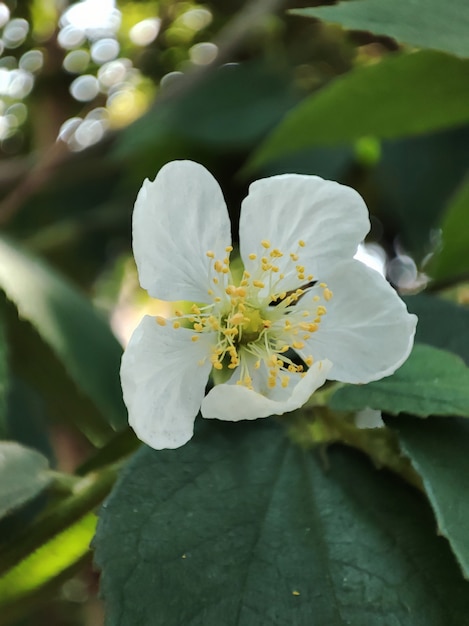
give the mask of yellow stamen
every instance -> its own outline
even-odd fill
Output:
[[[167,323],[165,318],[161,316],[156,316],[155,319],[157,324],[161,326],[166,326],[166,322]]]

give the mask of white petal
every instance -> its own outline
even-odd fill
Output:
[[[314,357],[320,359],[327,358],[334,364],[327,378],[350,383],[366,383],[390,375],[406,360],[412,349],[417,317],[408,313],[405,305],[394,290],[379,273],[357,261],[350,261],[338,265],[324,277],[334,296],[326,305],[327,312],[322,318],[319,329],[307,343],[307,348]]]
[[[190,161],[175,161],[164,165],[153,182],[145,180],[136,200],[133,217],[133,247],[141,284],[152,296],[165,300],[186,300],[204,302],[208,300],[209,277],[211,260],[205,255],[208,250],[215,251],[216,258],[223,259],[226,255],[225,248],[231,244],[230,223],[225,202],[219,185],[210,173],[201,165]]]
[[[286,278],[279,285],[278,291],[288,290],[298,286],[295,268],[296,263],[290,260],[289,254],[299,252],[299,264],[305,266],[305,275],[312,274],[315,279],[323,280],[323,272],[335,261],[352,258],[370,227],[367,207],[359,194],[351,188],[314,176],[288,174],[264,179],[255,182],[250,186],[248,195],[242,205],[240,220],[240,252],[247,270],[253,273],[256,263],[247,258],[250,253],[265,254],[260,244],[262,240],[269,240],[273,247],[284,253],[284,257],[274,260]],[[305,241],[305,247],[298,249],[299,240]]]
[[[193,332],[184,328],[174,329],[171,325],[159,326],[153,317],[145,316],[134,332],[122,358],[121,377],[124,398],[129,414],[129,422],[139,438],[154,449],[175,448],[182,446],[192,437],[194,420],[199,410],[212,364],[207,359],[203,366],[197,362],[208,356],[213,336],[209,333],[200,335],[200,341],[191,342]]]
[[[227,421],[251,420],[275,414],[280,415],[294,410],[302,406],[319,387],[323,385],[331,365],[327,360],[314,364],[302,379],[299,374],[287,374],[290,379],[290,384],[286,389],[278,385],[272,390],[265,385],[264,391],[268,396],[234,383],[238,377],[236,373],[228,383],[215,386],[204,399],[202,403],[201,411],[204,418],[215,418]],[[256,380],[253,384],[256,388]]]

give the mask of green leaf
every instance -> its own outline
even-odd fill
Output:
[[[445,300],[425,294],[404,298],[410,312],[418,315],[418,321],[415,341],[428,344],[438,348],[446,349],[458,355],[469,365],[469,310]]]
[[[38,258],[33,257],[5,238],[0,238],[0,287],[17,308],[20,316],[30,322],[60,360],[77,386],[91,398],[107,420],[117,429],[127,422],[118,375],[122,350],[106,322],[74,287]]]
[[[423,423],[409,418],[387,419],[388,425],[397,430],[402,451],[410,458],[414,467],[422,478],[426,492],[436,515],[439,533],[447,538],[466,578],[469,578],[469,501],[467,497],[469,469],[469,425],[466,420],[456,418],[447,420],[432,418]]]
[[[46,457],[34,450],[25,447],[13,442],[0,442],[0,518],[4,517],[35,497],[49,485],[52,479],[49,470],[49,463]]]
[[[415,345],[410,357],[394,375],[366,385],[349,385],[339,389],[331,398],[330,405],[332,409],[338,410],[357,411],[367,407],[384,411],[391,414],[408,413],[421,417],[432,415],[469,417],[469,369],[461,359],[454,354],[422,344]]]
[[[435,280],[458,276],[469,273],[469,230],[467,226],[469,222],[469,180],[466,180],[447,208],[441,225],[442,237],[442,247],[436,254],[429,267],[429,272]]]
[[[417,53],[391,55],[377,64],[358,68],[337,79],[317,93],[307,98],[291,111],[261,145],[250,161],[249,166],[254,167],[299,150],[315,146],[352,142],[364,136],[374,136],[380,138],[397,138],[455,126],[469,121],[469,61],[458,59],[439,52],[423,51]]]
[[[404,139],[382,142],[381,158],[377,164],[369,173],[367,188],[372,211],[382,222],[389,241],[398,237],[404,247],[417,262],[425,257],[434,246],[434,231],[438,228],[445,208],[465,177],[469,161],[469,128],[452,129]]]
[[[446,543],[435,535],[434,520],[423,497],[386,473],[376,473],[364,458],[344,449],[331,450],[326,471],[314,454],[293,445],[272,421],[242,424],[212,422],[205,424],[194,439],[180,450],[157,452],[144,447],[133,457],[101,512],[95,541],[96,561],[103,571],[101,580],[109,625],[196,626],[325,626],[380,624],[407,624],[414,626],[455,626],[465,621],[469,607],[469,589],[462,579]]]
[[[156,150],[162,138],[170,136],[173,142],[175,137],[207,145],[217,149],[240,149],[253,145],[278,122],[285,113],[297,100],[293,92],[288,75],[282,72],[273,72],[264,65],[257,63],[246,63],[233,66],[224,66],[213,72],[189,90],[177,96],[160,101],[149,112],[123,132],[116,149],[118,156],[125,157],[149,149]]]
[[[467,35],[469,28],[469,6],[466,0],[453,0],[449,3],[443,3],[439,0],[373,0],[361,0],[349,2],[340,2],[336,5],[292,10],[292,14],[315,18],[338,24],[350,30],[364,30],[394,38],[398,41],[412,46],[439,50],[463,57],[469,57],[469,41]]]

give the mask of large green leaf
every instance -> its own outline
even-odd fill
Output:
[[[394,418],[387,421],[390,427],[397,429],[402,450],[411,460],[412,464],[421,476],[428,496],[436,515],[439,533],[448,539],[466,577],[469,578],[469,501],[466,495],[469,488],[469,423],[465,420],[455,418],[447,420],[432,418],[423,423],[414,419]]]
[[[38,258],[33,257],[6,239],[0,238],[0,287],[17,308],[20,316],[30,322],[60,360],[77,386],[92,399],[107,420],[117,429],[125,423],[125,413],[118,376],[121,350],[107,323],[74,287]]]
[[[442,233],[442,246],[432,261],[429,270],[433,278],[440,279],[457,276],[469,273],[469,230],[468,226],[469,222],[469,182],[467,179],[465,183],[461,188],[456,196],[447,208],[441,227]]]
[[[417,134],[459,125],[469,120],[469,61],[451,57],[443,53],[428,51],[422,51],[417,53],[392,55],[375,65],[361,67],[337,79],[318,93],[307,98],[290,112],[254,154],[250,166],[258,166],[293,152],[313,146],[337,144],[351,142],[368,135],[384,138],[394,138]]]
[[[454,415],[469,417],[469,369],[461,359],[454,354],[422,344],[415,345],[410,357],[394,375],[366,385],[350,385],[339,389],[332,397],[330,403],[331,408],[339,410],[357,411],[367,407],[382,410],[390,414],[409,413],[422,417],[433,415],[449,416]]]
[[[453,352],[461,357],[469,366],[469,310],[445,300],[425,294],[405,298],[409,311],[417,315],[418,319],[416,341],[427,344]]]
[[[469,28],[469,5],[466,0],[452,0],[449,4],[438,0],[361,0],[349,2],[340,2],[336,5],[292,10],[293,14],[317,18],[338,24],[353,30],[367,30],[379,35],[389,36],[412,46],[439,50],[469,58],[469,41],[467,35]]]
[[[465,621],[469,607],[469,589],[462,579],[445,541],[436,536],[433,517],[424,499],[405,484],[384,473],[377,474],[363,457],[342,449],[331,450],[327,471],[315,455],[291,444],[272,420],[255,423],[233,424],[209,422],[191,442],[179,450],[155,452],[144,446],[132,459],[101,512],[95,543],[97,564],[102,568],[102,592],[106,602],[108,626],[132,626],[136,624],[204,626],[316,626],[363,626],[367,624],[411,624],[415,626],[458,626]]]
[[[48,459],[38,452],[13,442],[0,442],[0,518],[9,514],[39,494],[50,483],[52,478],[49,469]]]

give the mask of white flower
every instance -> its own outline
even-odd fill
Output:
[[[163,166],[153,183],[146,179],[137,198],[133,218],[133,247],[141,284],[151,296],[170,301],[186,300],[194,303],[187,314],[177,310],[173,320],[145,316],[133,334],[122,360],[121,380],[130,423],[140,439],[155,449],[180,447],[192,437],[194,420],[200,408],[203,417],[234,421],[264,417],[298,409],[328,379],[351,383],[366,383],[391,374],[404,362],[412,348],[416,319],[381,275],[352,258],[369,229],[368,211],[361,197],[353,189],[314,176],[292,175],[275,176],[252,183],[242,205],[240,221],[240,252],[245,272],[236,279],[230,267],[231,238],[228,212],[219,185],[205,168],[191,161],[176,161]],[[215,385],[205,397],[205,389],[211,370],[225,376],[225,383]]]

